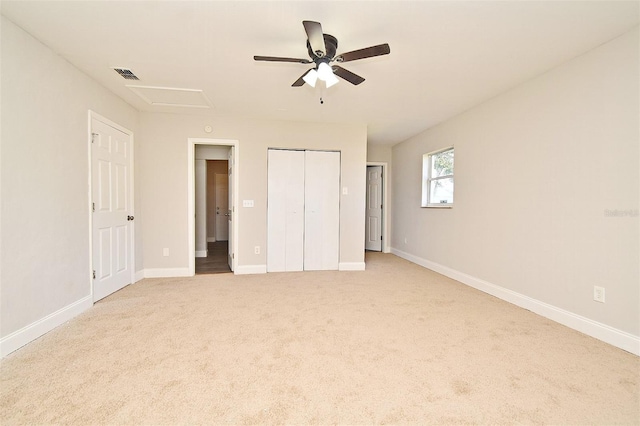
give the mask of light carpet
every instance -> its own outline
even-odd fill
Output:
[[[146,279],[111,295],[80,316],[5,358],[1,364],[0,417],[1,425],[24,424],[639,424],[640,420],[640,358],[394,256],[368,252],[365,272],[311,272],[237,276],[224,274],[168,279]]]

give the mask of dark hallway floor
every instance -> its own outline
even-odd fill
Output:
[[[228,263],[228,241],[208,242],[208,256],[205,258],[195,258],[195,270],[196,274],[207,274],[231,272]]]

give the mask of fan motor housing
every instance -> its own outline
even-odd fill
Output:
[[[333,36],[329,34],[323,34],[325,45],[326,51],[324,57],[325,58],[333,59],[336,54],[337,49],[338,45],[338,40]],[[315,61],[318,59],[322,59],[317,56],[313,50],[308,40],[307,41],[307,47],[310,58]]]

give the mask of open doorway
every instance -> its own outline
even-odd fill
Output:
[[[235,214],[235,200],[237,200],[237,161],[238,141],[213,139],[190,138],[188,147],[189,199],[189,274],[196,275],[196,262],[198,266],[198,273],[209,273],[234,271],[237,260],[235,254],[235,245],[238,233],[238,221]],[[221,199],[226,199],[226,205]]]
[[[228,224],[230,215],[229,206],[228,160],[198,160],[203,156],[201,152],[207,146],[196,146],[196,179],[195,183],[196,203],[196,245],[195,274],[207,274],[231,272],[228,259],[229,228]],[[204,235],[199,235],[198,228],[198,216],[200,211],[205,221],[202,227],[205,231]],[[206,169],[204,179],[198,179],[199,161],[204,161]],[[224,152],[225,147],[215,147],[219,152],[216,156],[220,157],[224,156],[228,157],[228,149]],[[205,205],[200,208],[203,201]],[[201,193],[204,197],[198,197]],[[203,247],[206,250],[198,250]],[[200,187],[204,184],[204,188]]]

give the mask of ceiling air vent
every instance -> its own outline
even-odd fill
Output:
[[[115,71],[125,79],[130,80],[139,80],[139,79],[131,70],[123,68],[113,68]]]

